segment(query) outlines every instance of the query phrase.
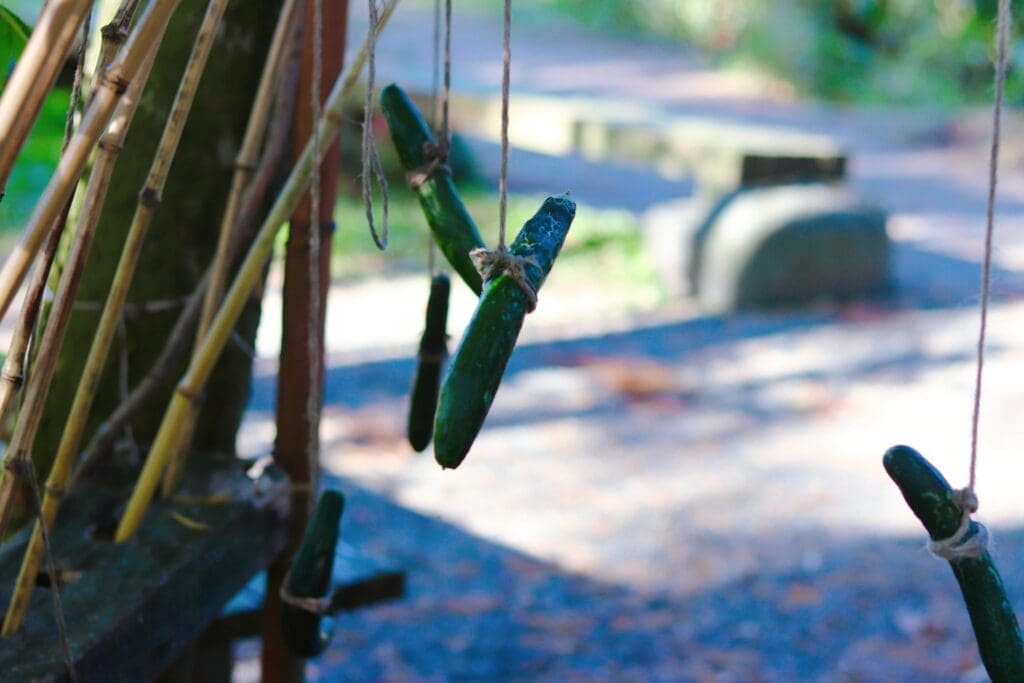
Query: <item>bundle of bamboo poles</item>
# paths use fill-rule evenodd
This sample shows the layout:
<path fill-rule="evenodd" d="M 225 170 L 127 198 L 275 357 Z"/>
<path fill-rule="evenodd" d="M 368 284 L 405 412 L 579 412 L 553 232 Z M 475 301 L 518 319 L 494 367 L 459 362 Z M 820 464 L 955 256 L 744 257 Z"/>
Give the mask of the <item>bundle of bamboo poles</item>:
<path fill-rule="evenodd" d="M 0 419 L 13 408 L 22 389 L 26 351 L 36 323 L 48 266 L 56 247 L 60 216 L 95 151 L 93 162 L 50 313 L 35 345 L 37 349 L 0 474 L 0 541 L 31 463 L 32 448 L 114 166 L 168 24 L 179 0 L 151 0 L 129 30 L 139 0 L 123 0 L 113 21 L 103 30 L 104 42 L 94 86 L 79 125 L 26 226 L 20 243 L 0 269 L 0 318 L 5 314 L 43 245 L 47 245 L 23 308 L 0 378 Z M 185 374 L 179 381 L 114 539 L 121 542 L 139 531 L 146 510 L 161 480 L 168 495 L 174 490 L 195 424 L 195 403 L 228 340 L 247 299 L 259 283 L 277 233 L 297 207 L 321 158 L 328 152 L 341 124 L 341 110 L 367 59 L 367 42 L 336 80 L 281 192 L 261 225 L 231 285 L 227 286 L 235 251 L 243 241 L 235 232 L 264 139 L 275 88 L 282 82 L 287 46 L 304 0 L 284 0 L 235 168 L 214 260 L 186 312 L 198 317 L 193 353 Z M 20 628 L 38 569 L 46 551 L 46 535 L 70 486 L 98 381 L 120 321 L 150 217 L 158 210 L 161 193 L 227 0 L 210 0 L 142 192 L 124 248 L 45 488 L 45 493 L 3 625 L 4 636 Z M 56 71 L 91 1 L 52 0 L 45 5 L 34 35 L 0 101 L 0 181 L 4 183 L 40 104 L 53 83 Z M 382 31 L 399 0 L 387 0 L 374 31 Z M 25 86 L 27 72 L 41 75 L 30 87 Z"/>

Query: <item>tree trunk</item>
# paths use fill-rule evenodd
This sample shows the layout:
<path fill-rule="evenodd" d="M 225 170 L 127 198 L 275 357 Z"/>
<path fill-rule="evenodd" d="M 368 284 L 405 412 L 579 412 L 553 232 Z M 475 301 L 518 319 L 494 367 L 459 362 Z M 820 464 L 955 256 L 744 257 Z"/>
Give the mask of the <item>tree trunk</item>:
<path fill-rule="evenodd" d="M 91 413 L 83 444 L 121 399 L 120 373 L 126 371 L 129 388 L 142 379 L 161 350 L 184 304 L 212 258 L 234 164 L 281 1 L 233 3 L 228 6 L 163 195 L 148 232 L 126 307 L 122 339 L 114 345 Z M 182 0 L 160 49 L 153 72 L 116 167 L 58 367 L 34 450 L 37 467 L 45 474 L 55 452 L 88 349 L 120 255 L 122 245 L 170 105 L 207 3 L 203 0 Z M 259 300 L 254 297 L 236 328 L 241 342 L 226 348 L 208 385 L 194 440 L 194 448 L 233 452 L 236 434 L 248 396 L 252 363 L 250 352 L 259 318 Z M 170 396 L 173 381 L 132 422 L 131 433 L 142 451 L 149 447 Z M 185 370 L 183 361 L 174 379 Z"/>

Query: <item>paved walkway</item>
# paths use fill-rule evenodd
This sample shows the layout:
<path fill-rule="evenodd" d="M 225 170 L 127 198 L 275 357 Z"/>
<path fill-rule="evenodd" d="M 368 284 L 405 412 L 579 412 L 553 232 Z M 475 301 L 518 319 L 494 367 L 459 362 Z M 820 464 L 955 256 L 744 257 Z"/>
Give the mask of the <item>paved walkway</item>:
<path fill-rule="evenodd" d="M 546 33 L 535 27 L 515 34 L 515 92 L 637 99 L 670 111 L 742 122 L 780 124 L 835 136 L 851 151 L 854 186 L 890 210 L 896 249 L 894 297 L 882 304 L 789 314 L 704 318 L 681 306 L 632 313 L 611 293 L 581 288 L 553 273 L 527 326 L 484 431 L 461 469 L 442 473 L 428 455 L 412 455 L 403 439 L 406 399 L 423 306 L 422 278 L 397 277 L 339 288 L 331 306 L 324 466 L 352 496 L 344 532 L 352 542 L 397 559 L 410 571 L 410 595 L 402 602 L 341 618 L 336 643 L 311 669 L 312 680 L 348 680 L 983 681 L 969 626 L 949 570 L 922 551 L 923 533 L 880 467 L 884 448 L 902 442 L 917 446 L 957 484 L 965 479 L 985 175 L 983 139 L 918 115 L 838 110 L 800 102 L 778 84 L 716 73 L 682 51 L 609 42 L 563 28 Z M 980 517 L 997 532 L 997 557 L 1015 605 L 1024 609 L 1024 512 L 1020 501 L 1024 349 L 1024 172 L 1008 164 L 1001 180 L 1000 220 L 979 475 Z M 530 191 L 561 191 L 569 180 L 580 199 L 641 209 L 689 190 L 650 171 L 519 152 L 512 157 L 513 187 Z M 497 83 L 500 28 L 491 18 L 458 13 L 454 33 L 455 87 L 492 93 Z M 379 78 L 416 84 L 429 75 L 429 9 L 402 8 L 381 43 Z M 265 448 L 272 434 L 273 361 L 261 361 L 242 447 L 250 452 Z M 450 329 L 457 338 L 474 303 L 458 290 Z M 275 332 L 270 325 L 261 333 L 261 354 L 272 358 Z M 475 144 L 493 174 L 494 145 L 484 140 Z M 252 681 L 252 661 L 243 661 L 236 679 Z"/>

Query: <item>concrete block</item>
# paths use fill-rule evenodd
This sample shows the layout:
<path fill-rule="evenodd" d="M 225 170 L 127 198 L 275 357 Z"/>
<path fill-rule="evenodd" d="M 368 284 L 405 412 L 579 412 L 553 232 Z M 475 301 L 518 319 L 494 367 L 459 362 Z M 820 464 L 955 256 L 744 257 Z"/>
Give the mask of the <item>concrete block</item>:
<path fill-rule="evenodd" d="M 839 184 L 810 183 L 741 189 L 725 198 L 695 233 L 702 236 L 690 250 L 689 271 L 701 306 L 712 313 L 805 304 L 820 300 L 846 300 L 875 295 L 885 290 L 888 278 L 890 246 L 886 231 L 884 213 Z"/>

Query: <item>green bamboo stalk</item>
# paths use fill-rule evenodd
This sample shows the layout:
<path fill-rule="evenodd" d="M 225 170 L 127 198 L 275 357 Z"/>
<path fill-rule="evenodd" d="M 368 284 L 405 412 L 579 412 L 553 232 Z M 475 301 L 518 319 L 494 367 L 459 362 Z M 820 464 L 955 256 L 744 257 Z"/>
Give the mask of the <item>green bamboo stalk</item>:
<path fill-rule="evenodd" d="M 124 306 L 150 220 L 159 202 L 172 163 L 201 77 L 228 0 L 210 0 L 173 103 L 148 176 L 141 192 L 136 210 L 100 320 L 72 405 L 47 483 L 41 518 L 47 529 L 51 527 L 64 493 L 98 385 Z M 43 544 L 39 520 L 25 554 L 15 591 L 12 597 L 4 623 L 4 634 L 19 630 L 27 609 L 35 576 L 42 558 Z"/>
<path fill-rule="evenodd" d="M 260 229 L 202 343 L 177 387 L 166 412 L 115 535 L 115 542 L 123 542 L 137 531 L 161 478 L 171 452 L 177 448 L 177 432 L 213 369 L 238 319 L 251 292 L 261 279 L 263 267 L 272 250 L 277 232 L 300 201 L 309 184 L 313 167 L 320 159 L 314 159 L 314 148 L 325 154 L 343 122 L 342 113 L 346 97 L 355 86 L 368 54 L 368 46 L 365 41 L 359 52 L 334 84 L 317 127 L 317 140 L 310 139 Z M 383 29 L 400 0 L 391 0 L 381 12 L 378 33 Z"/>
<path fill-rule="evenodd" d="M 298 19 L 295 10 L 298 0 L 286 0 L 282 6 L 265 62 L 240 149 L 237 156 L 229 195 L 220 226 L 215 254 L 210 270 L 210 280 L 203 299 L 203 304 L 195 334 L 194 351 L 198 349 L 199 344 L 206 333 L 224 293 L 231 265 L 231 243 L 242 197 L 258 161 L 260 146 L 266 129 L 273 100 L 274 87 L 282 70 L 286 54 L 285 47 L 290 28 Z M 162 490 L 166 496 L 175 490 L 180 479 L 187 449 L 195 429 L 199 411 L 194 408 L 180 435 L 181 448 L 171 456 L 163 481 Z"/>
<path fill-rule="evenodd" d="M 983 550 L 978 556 L 948 559 L 962 593 L 975 634 L 982 661 L 993 683 L 1018 683 L 1024 680 L 1024 643 L 1014 610 L 1008 599 L 999 573 L 989 553 Z M 896 446 L 887 451 L 882 461 L 887 472 L 900 489 L 908 505 L 924 526 L 933 542 L 951 538 L 959 531 L 964 512 L 946 479 L 921 455 L 907 446 Z M 983 528 L 976 522 L 970 520 L 965 541 L 983 532 Z"/>
<path fill-rule="evenodd" d="M 0 98 L 0 197 L 4 193 L 9 176 L 46 97 L 52 87 L 83 21 L 92 4 L 92 0 L 50 0 L 43 7 L 37 22 Z"/>
<path fill-rule="evenodd" d="M 4 464 L 6 475 L 0 481 L 0 539 L 11 514 L 15 495 L 20 484 L 17 472 L 30 455 L 30 449 L 36 435 L 75 299 L 116 158 L 147 79 L 158 47 L 177 0 L 156 0 L 140 19 L 127 44 L 108 69 L 108 74 L 89 109 L 94 119 L 110 120 L 111 116 L 97 113 L 96 107 L 106 107 L 99 99 L 113 97 L 114 102 L 120 101 L 117 114 L 100 144 L 100 152 L 89 181 L 82 213 L 77 224 L 74 238 L 42 340 L 16 428 L 5 455 Z M 87 136 L 80 135 L 86 123 L 84 118 L 68 149 L 69 153 L 77 139 L 82 147 Z M 120 83 L 127 88 L 124 93 L 112 91 L 113 83 Z M 126 54 L 135 55 L 141 51 L 142 59 L 137 65 Z M 132 75 L 128 81 L 122 80 L 125 73 Z M 60 175 L 61 163 L 54 177 Z"/>
<path fill-rule="evenodd" d="M 0 269 L 0 320 L 5 315 L 31 264 L 49 228 L 62 209 L 83 172 L 91 151 L 107 126 L 118 102 L 135 77 L 151 46 L 157 42 L 179 0 L 154 0 L 140 18 L 123 49 L 119 50 L 92 95 L 81 122 L 27 223 L 21 240 Z"/>

